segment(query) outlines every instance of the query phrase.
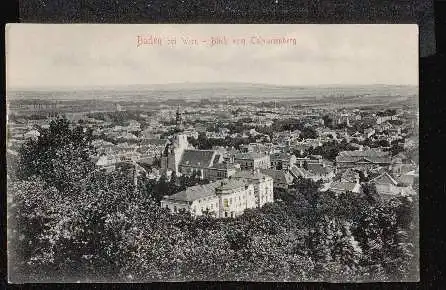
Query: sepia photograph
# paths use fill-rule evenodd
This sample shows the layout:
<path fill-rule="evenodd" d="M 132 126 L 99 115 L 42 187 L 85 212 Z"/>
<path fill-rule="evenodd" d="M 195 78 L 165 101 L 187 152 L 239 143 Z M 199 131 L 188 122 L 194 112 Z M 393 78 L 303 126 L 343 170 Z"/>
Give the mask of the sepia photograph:
<path fill-rule="evenodd" d="M 7 254 L 9 283 L 123 283 L 214 281 L 363 283 L 368 282 L 419 282 L 419 135 L 418 26 L 414 24 L 150 24 L 7 24 L 6 31 Z"/>

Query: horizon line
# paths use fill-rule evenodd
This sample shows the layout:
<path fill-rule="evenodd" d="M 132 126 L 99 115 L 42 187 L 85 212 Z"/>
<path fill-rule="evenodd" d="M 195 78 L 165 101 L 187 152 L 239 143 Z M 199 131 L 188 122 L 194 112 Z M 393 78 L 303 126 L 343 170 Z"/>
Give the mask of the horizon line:
<path fill-rule="evenodd" d="M 261 83 L 251 82 L 187 82 L 173 82 L 165 83 L 143 84 L 129 84 L 107 85 L 96 85 L 74 86 L 33 86 L 27 87 L 19 86 L 6 88 L 6 91 L 34 91 L 38 90 L 43 91 L 56 91 L 75 90 L 114 89 L 120 89 L 136 87 L 147 88 L 159 86 L 192 85 L 222 85 L 229 84 L 233 85 L 260 86 L 283 87 L 293 87 L 297 88 L 312 87 L 345 87 L 376 86 L 397 86 L 418 87 L 420 84 L 407 84 L 379 83 L 357 84 L 352 83 L 350 84 L 338 84 L 334 83 L 320 84 L 300 84 L 296 85 L 288 84 Z"/>

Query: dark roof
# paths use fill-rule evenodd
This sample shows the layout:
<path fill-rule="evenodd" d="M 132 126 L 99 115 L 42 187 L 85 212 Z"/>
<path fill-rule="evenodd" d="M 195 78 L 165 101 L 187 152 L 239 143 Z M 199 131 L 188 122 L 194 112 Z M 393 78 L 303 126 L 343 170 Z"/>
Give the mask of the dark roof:
<path fill-rule="evenodd" d="M 293 176 L 287 172 L 282 170 L 268 169 L 260 169 L 261 172 L 272 177 L 274 181 L 274 183 L 288 184 L 292 184 L 293 180 Z"/>
<path fill-rule="evenodd" d="M 306 178 L 311 175 L 309 172 L 302 168 L 296 166 L 292 166 L 289 170 L 292 175 L 296 178 L 301 177 Z"/>
<path fill-rule="evenodd" d="M 153 138 L 151 139 L 143 139 L 140 141 L 140 145 L 149 145 L 162 146 L 167 145 L 165 144 L 169 141 L 166 139 L 157 139 Z"/>
<path fill-rule="evenodd" d="M 317 175 L 324 175 L 328 174 L 333 170 L 329 167 L 324 167 L 323 164 L 317 163 L 309 163 L 307 164 L 308 168 L 308 171 Z"/>
<path fill-rule="evenodd" d="M 205 167 L 209 167 L 212 165 L 214 154 L 217 152 L 213 150 L 197 150 L 189 149 L 184 151 L 180 164 L 181 165 L 185 166 L 198 167 L 204 168 Z"/>
<path fill-rule="evenodd" d="M 257 153 L 251 152 L 249 153 L 238 153 L 234 155 L 234 158 L 237 159 L 257 159 L 262 158 L 268 155 Z"/>
<path fill-rule="evenodd" d="M 218 165 L 218 162 L 220 158 L 221 154 L 219 153 L 217 153 L 214 158 L 213 163 L 213 167 L 216 168 L 215 166 Z"/>
<path fill-rule="evenodd" d="M 215 188 L 217 189 L 224 190 L 230 190 L 237 189 L 249 184 L 245 179 L 234 179 L 230 178 L 232 179 L 225 179 L 215 182 L 219 185 Z"/>
<path fill-rule="evenodd" d="M 340 152 L 336 158 L 336 162 L 352 162 L 367 161 L 373 163 L 390 163 L 391 161 L 389 154 L 389 152 L 384 152 L 373 150 L 357 150 L 353 151 L 344 151 Z"/>
<path fill-rule="evenodd" d="M 228 163 L 214 163 L 211 168 L 216 169 L 231 169 L 235 168 L 234 164 Z M 216 160 L 217 158 L 218 154 L 215 158 Z"/>
<path fill-rule="evenodd" d="M 220 185 L 219 184 L 218 182 L 213 182 L 215 183 L 211 183 L 202 185 L 198 185 L 190 187 L 185 190 L 172 195 L 167 197 L 164 199 L 171 200 L 190 202 L 200 199 L 204 197 L 215 196 L 215 188 Z"/>
<path fill-rule="evenodd" d="M 272 161 L 277 160 L 288 160 L 293 156 L 289 153 L 279 152 L 281 153 L 274 153 L 270 155 L 270 158 Z"/>

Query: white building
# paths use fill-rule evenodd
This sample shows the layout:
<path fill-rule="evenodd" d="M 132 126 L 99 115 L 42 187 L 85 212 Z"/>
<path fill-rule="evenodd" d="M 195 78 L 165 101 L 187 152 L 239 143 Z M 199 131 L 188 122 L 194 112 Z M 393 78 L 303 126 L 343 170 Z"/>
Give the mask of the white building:
<path fill-rule="evenodd" d="M 240 164 L 241 169 L 244 170 L 254 170 L 262 168 L 262 169 L 266 169 L 270 167 L 270 156 L 265 154 L 255 153 L 250 152 L 248 153 L 239 153 L 234 155 L 234 163 L 236 163 Z"/>
<path fill-rule="evenodd" d="M 261 173 L 260 170 L 250 171 L 243 170 L 241 171 L 237 171 L 231 178 L 238 179 L 243 179 L 247 180 L 254 185 L 254 191 L 256 199 L 256 203 L 257 207 L 262 207 L 266 203 L 270 202 L 274 202 L 273 191 L 273 179 L 271 176 Z"/>
<path fill-rule="evenodd" d="M 161 207 L 169 209 L 173 214 L 182 211 L 190 212 L 194 216 L 200 216 L 207 212 L 214 217 L 219 218 L 235 217 L 243 214 L 244 210 L 250 208 L 260 207 L 269 202 L 273 202 L 272 187 L 272 179 L 263 175 L 259 175 L 254 179 L 251 173 L 250 179 L 244 178 L 242 174 L 235 178 L 229 178 L 203 185 L 198 185 L 190 187 L 185 190 L 170 196 L 165 196 L 161 203 Z"/>

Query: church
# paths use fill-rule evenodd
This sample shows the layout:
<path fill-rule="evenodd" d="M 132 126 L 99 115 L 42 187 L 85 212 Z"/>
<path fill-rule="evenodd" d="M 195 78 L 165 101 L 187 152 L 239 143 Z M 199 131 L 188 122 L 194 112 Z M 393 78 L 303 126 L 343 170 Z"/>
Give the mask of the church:
<path fill-rule="evenodd" d="M 236 172 L 236 165 L 224 163 L 223 157 L 217 150 L 202 150 L 196 149 L 189 143 L 185 134 L 178 133 L 168 141 L 161 154 L 161 171 L 164 172 L 170 171 L 180 175 L 183 174 L 189 176 L 196 174 L 203 179 L 214 180 L 228 178 Z M 178 109 L 176 113 L 176 124 L 180 132 L 183 126 L 183 122 L 181 114 Z"/>
<path fill-rule="evenodd" d="M 237 172 L 237 165 L 225 163 L 222 155 L 217 150 L 204 150 L 194 149 L 189 143 L 185 134 L 178 134 L 168 141 L 161 155 L 161 171 L 165 172 L 169 171 L 174 172 L 179 175 L 188 175 L 186 176 L 196 175 L 202 179 L 206 179 L 211 181 L 230 177 Z"/>

